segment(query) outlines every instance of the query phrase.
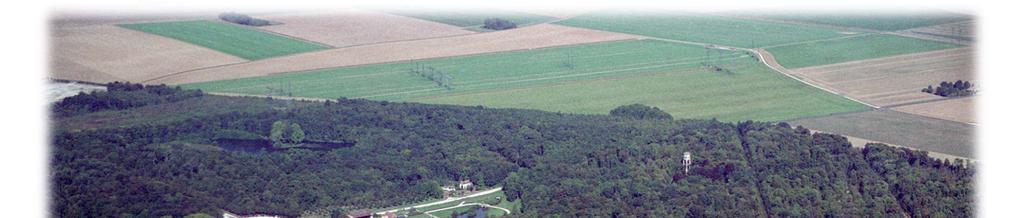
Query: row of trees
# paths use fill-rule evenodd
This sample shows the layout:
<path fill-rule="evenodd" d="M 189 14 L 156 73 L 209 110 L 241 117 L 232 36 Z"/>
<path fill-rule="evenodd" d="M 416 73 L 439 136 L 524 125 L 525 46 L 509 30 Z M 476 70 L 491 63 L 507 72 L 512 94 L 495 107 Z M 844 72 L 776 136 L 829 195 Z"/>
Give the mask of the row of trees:
<path fill-rule="evenodd" d="M 517 26 L 514 22 L 507 20 L 499 18 L 488 18 L 490 19 L 485 19 L 483 28 L 494 30 L 503 30 L 517 28 Z"/>
<path fill-rule="evenodd" d="M 285 110 L 209 114 L 167 123 L 143 123 L 80 131 L 54 131 L 52 166 L 53 213 L 58 216 L 82 217 L 139 216 L 145 217 L 178 216 L 199 212 L 215 214 L 218 208 L 244 214 L 277 214 L 297 217 L 304 212 L 325 210 L 338 215 L 351 208 L 380 208 L 440 197 L 439 183 L 469 179 L 483 186 L 503 186 L 509 200 L 522 202 L 518 216 L 656 217 L 877 216 L 897 216 L 903 211 L 943 211 L 948 215 L 970 214 L 971 201 L 960 201 L 971 188 L 967 168 L 919 167 L 882 171 L 875 162 L 892 161 L 934 164 L 924 156 L 913 156 L 913 160 L 856 151 L 842 136 L 809 133 L 806 129 L 780 124 L 747 122 L 735 124 L 706 120 L 647 119 L 647 115 L 634 119 L 600 115 L 571 115 L 538 111 L 341 99 L 320 104 Z M 309 140 L 355 141 L 355 146 L 323 151 L 295 149 L 262 153 L 230 152 L 217 149 L 212 138 L 234 132 L 263 133 L 287 142 L 293 125 Z M 908 169 L 935 174 L 922 179 L 946 178 L 922 185 L 956 187 L 955 191 L 904 189 L 910 181 L 886 179 L 890 177 L 906 177 Z M 683 152 L 694 154 L 690 174 L 684 173 Z M 909 204 L 922 197 L 945 200 Z M 640 105 L 629 107 L 650 112 L 652 108 Z"/>
<path fill-rule="evenodd" d="M 270 21 L 261 19 L 253 18 L 248 15 L 232 12 L 225 12 L 227 13 L 221 13 L 218 18 L 224 21 L 242 25 L 255 26 L 266 26 L 272 24 Z"/>
<path fill-rule="evenodd" d="M 165 85 L 147 85 L 117 82 L 106 83 L 107 91 L 96 90 L 89 93 L 82 92 L 77 95 L 65 98 L 53 105 L 52 110 L 56 116 L 64 117 L 106 110 L 117 110 L 178 101 L 190 98 L 202 96 L 202 92 L 198 90 L 184 90 L 179 87 L 169 87 Z"/>
<path fill-rule="evenodd" d="M 945 97 L 952 97 L 969 96 L 973 95 L 976 91 L 971 89 L 974 85 L 967 81 L 958 80 L 955 82 L 948 82 L 944 81 L 940 83 L 939 87 L 934 88 L 930 85 L 926 88 L 922 89 L 922 93 L 923 92 L 929 93 Z"/>
<path fill-rule="evenodd" d="M 614 116 L 631 118 L 636 119 L 644 119 L 667 120 L 671 120 L 673 119 L 671 115 L 667 113 L 656 107 L 653 107 L 640 104 L 632 104 L 630 105 L 625 105 L 617 107 L 610 111 L 610 115 Z"/>

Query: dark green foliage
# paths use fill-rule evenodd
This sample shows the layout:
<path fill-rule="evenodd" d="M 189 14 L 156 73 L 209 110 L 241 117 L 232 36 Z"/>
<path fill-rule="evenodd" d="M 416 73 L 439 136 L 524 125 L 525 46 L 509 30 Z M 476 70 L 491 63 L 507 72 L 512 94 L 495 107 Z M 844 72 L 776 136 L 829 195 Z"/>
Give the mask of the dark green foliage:
<path fill-rule="evenodd" d="M 228 13 L 223 13 L 218 16 L 220 19 L 224 21 L 242 25 L 255 26 L 264 26 L 271 25 L 270 21 L 259 19 L 253 18 L 247 15 L 233 12 L 226 12 Z"/>
<path fill-rule="evenodd" d="M 81 92 L 77 95 L 66 98 L 56 103 L 53 107 L 53 113 L 57 116 L 64 117 L 105 110 L 118 110 L 154 104 L 158 104 L 178 101 L 194 97 L 202 96 L 202 92 L 198 90 L 183 90 L 179 87 L 169 87 L 165 85 L 147 85 L 116 82 L 106 84 L 108 91 L 95 91 L 88 93 Z"/>
<path fill-rule="evenodd" d="M 970 89 L 974 86 L 970 82 L 966 81 L 957 80 L 956 82 L 948 82 L 944 81 L 940 83 L 939 87 L 934 88 L 930 85 L 926 88 L 921 90 L 924 92 L 933 94 L 945 97 L 952 97 L 969 96 L 973 95 L 976 91 Z"/>
<path fill-rule="evenodd" d="M 671 120 L 672 116 L 656 107 L 652 107 L 640 104 L 632 104 L 630 105 L 620 106 L 610 111 L 610 115 L 615 116 L 632 118 L 637 119 L 658 119 Z"/>
<path fill-rule="evenodd" d="M 903 199 L 956 199 L 970 195 L 970 175 L 950 168 L 898 168 L 961 178 L 942 180 L 937 176 L 925 177 L 936 181 L 922 184 L 955 185 L 953 192 L 928 192 L 914 188 L 897 196 L 889 190 L 903 190 L 902 171 L 875 173 L 875 163 L 899 158 L 859 152 L 840 136 L 809 133 L 806 129 L 763 123 L 733 124 L 702 120 L 634 119 L 593 115 L 572 115 L 526 110 L 396 103 L 341 99 L 336 102 L 286 110 L 203 115 L 172 122 L 72 131 L 54 131 L 51 177 L 53 214 L 60 217 L 179 216 L 200 212 L 214 215 L 219 208 L 242 214 L 276 214 L 294 216 L 308 210 L 331 208 L 380 208 L 440 198 L 439 184 L 471 178 L 484 187 L 503 186 L 509 199 L 523 204 L 516 216 L 533 217 L 560 215 L 564 217 L 751 217 L 788 216 L 883 217 L 900 216 Z M 328 150 L 287 149 L 277 152 L 248 153 L 209 149 L 212 138 L 270 133 L 276 121 L 300 123 L 307 140 L 356 142 L 354 146 Z M 970 213 L 971 201 L 939 201 L 904 204 L 902 209 L 917 214 L 938 215 L 919 211 L 939 211 L 952 217 Z M 682 153 L 691 151 L 694 160 L 689 174 L 683 172 Z"/>
<path fill-rule="evenodd" d="M 838 217 L 900 217 L 900 207 L 888 191 L 888 186 L 878 175 L 874 174 L 865 162 L 860 158 L 860 154 L 843 136 L 819 133 L 811 134 L 801 127 L 792 129 L 785 125 L 745 122 L 738 125 L 744 146 L 748 153 L 750 163 L 758 174 L 759 187 L 770 217 L 822 217 L 828 215 Z"/>
<path fill-rule="evenodd" d="M 483 28 L 494 30 L 503 30 L 516 28 L 517 26 L 514 22 L 507 20 L 499 18 L 489 18 L 484 21 L 484 25 Z"/>
<path fill-rule="evenodd" d="M 941 161 L 927 156 L 927 152 L 921 151 L 914 151 L 904 148 L 897 148 L 875 143 L 867 145 L 863 152 L 865 158 L 872 168 L 890 184 L 890 190 L 910 217 L 973 217 L 974 200 L 973 195 L 973 182 L 974 170 L 972 166 L 958 159 L 952 163 L 947 160 Z"/>

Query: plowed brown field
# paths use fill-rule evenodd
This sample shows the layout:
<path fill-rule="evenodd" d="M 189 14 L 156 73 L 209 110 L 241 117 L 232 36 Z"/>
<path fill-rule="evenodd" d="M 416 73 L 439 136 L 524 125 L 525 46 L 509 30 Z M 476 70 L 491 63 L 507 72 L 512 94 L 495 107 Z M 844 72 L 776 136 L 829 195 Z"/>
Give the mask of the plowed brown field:
<path fill-rule="evenodd" d="M 975 97 L 966 97 L 964 98 L 960 98 L 937 101 L 896 107 L 893 110 L 925 116 L 953 121 L 973 124 L 977 122 L 975 114 Z"/>
<path fill-rule="evenodd" d="M 88 25 L 77 27 L 68 27 L 54 28 L 52 34 L 51 77 L 58 79 L 104 83 L 116 80 L 138 82 L 187 70 L 218 65 L 241 62 L 246 60 L 209 49 L 171 39 L 110 25 Z"/>
<path fill-rule="evenodd" d="M 540 24 L 509 30 L 458 36 L 365 45 L 333 49 L 272 58 L 226 66 L 191 71 L 147 81 L 152 84 L 179 84 L 261 76 L 279 73 L 296 72 L 328 68 L 403 61 L 475 54 L 529 49 L 608 41 L 635 39 L 641 37 L 632 35 L 546 24 Z"/>
<path fill-rule="evenodd" d="M 941 97 L 919 91 L 930 85 L 937 85 L 943 81 L 970 80 L 974 78 L 973 52 L 971 47 L 960 48 L 896 56 L 797 69 L 790 70 L 801 77 L 833 90 L 863 101 L 882 107 L 915 102 L 940 99 Z"/>

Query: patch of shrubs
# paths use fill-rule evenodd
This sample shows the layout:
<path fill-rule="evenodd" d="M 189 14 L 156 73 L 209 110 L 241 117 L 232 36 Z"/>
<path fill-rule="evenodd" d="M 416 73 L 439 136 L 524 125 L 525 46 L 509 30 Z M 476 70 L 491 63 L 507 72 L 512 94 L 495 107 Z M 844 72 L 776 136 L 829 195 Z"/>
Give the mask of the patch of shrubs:
<path fill-rule="evenodd" d="M 511 21 L 498 18 L 490 18 L 485 20 L 484 24 L 484 28 L 494 30 L 503 30 L 517 28 L 517 25 L 513 22 Z"/>
<path fill-rule="evenodd" d="M 273 24 L 269 21 L 261 19 L 253 18 L 247 15 L 238 13 L 230 12 L 226 12 L 228 13 L 223 13 L 219 15 L 220 19 L 225 21 L 242 25 L 255 26 L 265 26 Z"/>
<path fill-rule="evenodd" d="M 106 84 L 107 91 L 93 91 L 89 93 L 81 92 L 77 95 L 65 98 L 54 104 L 53 111 L 56 116 L 70 116 L 87 113 L 105 110 L 117 110 L 156 104 L 178 101 L 203 95 L 202 91 L 198 90 L 184 90 L 179 87 L 171 87 L 164 85 L 146 85 L 129 83 L 114 82 Z"/>
<path fill-rule="evenodd" d="M 669 120 L 674 119 L 671 115 L 663 111 L 656 107 L 652 107 L 640 104 L 632 104 L 628 105 L 620 106 L 610 111 L 610 115 L 615 116 L 637 119 Z"/>
<path fill-rule="evenodd" d="M 970 89 L 974 86 L 970 82 L 966 81 L 957 80 L 956 82 L 948 82 L 944 81 L 940 83 L 939 87 L 934 87 L 930 85 L 926 88 L 922 89 L 922 93 L 923 92 L 929 93 L 945 97 L 951 97 L 970 96 L 976 93 L 976 91 Z"/>

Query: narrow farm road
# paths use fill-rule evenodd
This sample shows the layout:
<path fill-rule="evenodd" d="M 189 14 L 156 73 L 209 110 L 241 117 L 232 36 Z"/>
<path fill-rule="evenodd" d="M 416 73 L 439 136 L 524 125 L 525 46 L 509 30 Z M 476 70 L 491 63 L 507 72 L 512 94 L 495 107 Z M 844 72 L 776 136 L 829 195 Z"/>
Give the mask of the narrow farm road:
<path fill-rule="evenodd" d="M 758 59 L 765 65 L 774 71 L 793 79 L 805 84 L 845 98 L 876 109 L 881 107 L 867 103 L 830 89 L 824 87 L 813 81 L 809 81 L 803 78 L 795 76 L 792 72 L 780 65 L 771 54 L 763 49 L 755 49 L 735 47 L 720 45 L 696 42 L 678 40 L 653 37 L 648 37 L 646 38 L 657 40 L 694 45 L 702 46 L 716 49 L 720 49 L 732 51 L 743 51 L 758 55 Z"/>

